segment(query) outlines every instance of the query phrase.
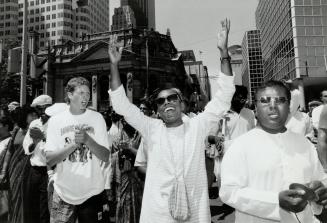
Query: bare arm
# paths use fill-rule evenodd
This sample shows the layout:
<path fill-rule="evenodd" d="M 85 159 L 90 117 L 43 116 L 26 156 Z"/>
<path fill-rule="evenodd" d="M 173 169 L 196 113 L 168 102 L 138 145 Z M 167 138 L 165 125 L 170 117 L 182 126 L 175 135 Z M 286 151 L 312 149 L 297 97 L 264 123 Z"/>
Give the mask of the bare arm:
<path fill-rule="evenodd" d="M 230 20 L 226 19 L 225 20 L 221 22 L 222 28 L 222 29 L 218 34 L 218 39 L 217 48 L 219 49 L 221 58 L 221 72 L 229 76 L 233 76 L 232 69 L 228 52 L 228 38 L 230 27 Z"/>
<path fill-rule="evenodd" d="M 118 67 L 118 63 L 119 63 L 121 59 L 123 47 L 118 48 L 117 45 L 117 38 L 118 37 L 114 36 L 112 41 L 110 41 L 109 50 L 108 50 L 110 61 L 111 74 L 110 89 L 114 91 L 121 85 L 120 75 L 119 74 Z"/>
<path fill-rule="evenodd" d="M 47 164 L 47 166 L 51 168 L 53 166 L 60 162 L 61 162 L 69 156 L 77 147 L 77 145 L 75 144 L 70 144 L 64 147 L 64 148 L 60 150 L 50 151 L 45 151 L 46 160 Z"/>

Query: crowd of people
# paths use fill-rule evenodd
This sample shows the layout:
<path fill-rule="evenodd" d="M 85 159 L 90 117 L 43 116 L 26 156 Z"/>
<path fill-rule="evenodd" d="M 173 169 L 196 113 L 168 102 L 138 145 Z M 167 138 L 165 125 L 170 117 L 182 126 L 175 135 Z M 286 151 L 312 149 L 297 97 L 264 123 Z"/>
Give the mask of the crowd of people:
<path fill-rule="evenodd" d="M 154 105 L 144 100 L 137 106 L 130 102 L 121 83 L 118 65 L 122 56 L 122 48 L 117 46 L 116 39 L 112 39 L 109 49 L 111 76 L 108 88 L 113 110 L 104 115 L 89 107 L 90 85 L 84 77 L 73 77 L 66 85 L 66 103 L 54 103 L 49 95 L 40 95 L 29 105 L 21 106 L 16 102 L 11 102 L 0 110 L 0 222 L 11 223 L 76 223 L 109 222 L 129 223 L 178 222 L 201 223 L 211 222 L 209 198 L 219 197 L 230 209 L 235 209 L 235 223 L 272 222 L 301 222 L 305 223 L 326 222 L 327 190 L 327 90 L 321 93 L 321 102 L 316 101 L 309 104 L 309 114 L 300 110 L 299 91 L 294 83 L 271 80 L 261 86 L 255 94 L 255 111 L 246 107 L 248 92 L 247 87 L 235 85 L 228 50 L 229 20 L 224 20 L 218 35 L 218 47 L 221 58 L 221 72 L 217 78 L 218 90 L 202 112 L 197 114 L 189 111 L 187 100 L 178 88 L 161 89 L 155 97 Z M 211 190 L 211 186 L 217 180 L 219 192 Z"/>

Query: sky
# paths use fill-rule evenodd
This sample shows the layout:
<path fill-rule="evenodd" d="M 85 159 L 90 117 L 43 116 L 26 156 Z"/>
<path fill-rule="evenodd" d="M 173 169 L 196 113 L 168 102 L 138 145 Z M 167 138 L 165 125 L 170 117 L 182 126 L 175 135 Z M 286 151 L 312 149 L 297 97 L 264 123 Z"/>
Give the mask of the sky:
<path fill-rule="evenodd" d="M 251 30 L 255 29 L 255 10 L 259 0 L 155 0 L 156 8 L 156 30 L 165 35 L 168 27 L 170 29 L 172 40 L 175 46 L 179 50 L 194 50 L 195 55 L 197 60 L 202 60 L 204 64 L 208 67 L 210 77 L 217 75 L 220 69 L 219 57 L 219 52 L 216 46 L 217 40 L 217 32 L 221 26 L 220 23 L 224 18 L 229 18 L 231 22 L 231 28 L 229 38 L 229 45 L 237 44 L 241 45 L 245 31 Z M 110 0 L 110 8 L 112 16 L 114 7 L 119 7 L 119 0 Z"/>

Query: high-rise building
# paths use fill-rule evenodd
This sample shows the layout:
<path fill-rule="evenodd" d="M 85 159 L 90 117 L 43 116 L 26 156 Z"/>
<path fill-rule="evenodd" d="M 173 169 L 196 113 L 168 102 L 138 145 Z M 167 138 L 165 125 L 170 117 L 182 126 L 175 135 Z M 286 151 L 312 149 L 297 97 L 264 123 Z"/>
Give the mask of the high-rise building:
<path fill-rule="evenodd" d="M 180 51 L 178 52 L 182 54 L 183 58 L 184 65 L 186 73 L 193 84 L 194 90 L 197 94 L 202 96 L 202 97 L 197 104 L 199 107 L 203 108 L 210 99 L 211 97 L 211 93 L 210 95 L 211 90 L 208 73 L 207 67 L 203 65 L 203 61 L 197 61 L 193 50 L 183 50 L 185 51 Z"/>
<path fill-rule="evenodd" d="M 155 29 L 155 0 L 121 0 L 120 8 L 115 8 L 114 13 L 112 17 L 112 25 L 111 29 L 114 30 L 126 29 L 131 27 L 141 29 Z"/>
<path fill-rule="evenodd" d="M 231 65 L 234 76 L 234 83 L 237 85 L 242 85 L 242 66 L 243 62 L 242 51 L 242 46 L 238 45 L 233 45 L 228 48 L 228 51 L 231 58 Z"/>
<path fill-rule="evenodd" d="M 16 38 L 18 30 L 17 31 L 18 19 L 18 0 L 1 0 L 0 3 L 0 39 L 9 39 Z"/>
<path fill-rule="evenodd" d="M 61 43 L 67 40 L 78 40 L 88 34 L 107 31 L 109 30 L 109 0 L 28 0 L 28 30 L 38 31 L 39 35 L 39 45 L 41 48 L 45 46 L 48 41 L 53 45 Z M 4 20 L 3 26 L 6 27 L 6 26 L 11 27 L 3 30 L 4 34 L 3 38 L 18 37 L 20 40 L 22 38 L 23 22 L 23 8 L 24 0 L 6 0 L 6 3 L 2 3 L 5 1 L 0 1 L 0 16 L 8 17 L 8 21 Z M 5 11 L 2 11 L 2 4 L 3 6 Z M 1 29 L 0 27 L 0 39 L 1 37 Z M 5 34 L 12 34 L 9 36 Z"/>
<path fill-rule="evenodd" d="M 327 61 L 326 57 L 327 53 L 327 0 L 260 0 L 256 12 L 256 24 L 261 33 L 262 43 L 262 51 L 264 63 L 264 80 L 274 79 L 278 80 L 287 79 L 291 79 L 298 82 L 300 91 L 303 94 L 301 104 L 303 108 L 305 104 L 305 99 L 311 99 L 315 97 L 319 97 L 319 92 L 327 85 Z"/>
<path fill-rule="evenodd" d="M 243 38 L 242 45 L 243 64 L 242 69 L 242 84 L 248 88 L 249 96 L 250 103 L 253 103 L 255 99 L 255 92 L 258 87 L 263 83 L 263 65 L 261 47 L 260 32 L 261 31 L 257 30 L 246 31 Z"/>

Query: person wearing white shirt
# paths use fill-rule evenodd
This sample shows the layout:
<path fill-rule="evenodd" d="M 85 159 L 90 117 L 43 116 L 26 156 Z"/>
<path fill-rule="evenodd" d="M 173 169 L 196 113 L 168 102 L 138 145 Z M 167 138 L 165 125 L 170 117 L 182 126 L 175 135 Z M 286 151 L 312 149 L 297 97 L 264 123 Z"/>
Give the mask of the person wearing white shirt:
<path fill-rule="evenodd" d="M 105 185 L 104 171 L 101 165 L 102 161 L 107 162 L 109 157 L 109 144 L 106 123 L 102 115 L 97 112 L 87 108 L 90 97 L 90 85 L 89 81 L 82 77 L 76 77 L 69 80 L 66 87 L 67 97 L 69 106 L 65 111 L 53 116 L 49 119 L 45 149 L 46 160 L 49 167 L 56 166 L 53 177 L 54 183 L 53 182 L 54 190 L 50 212 L 50 222 L 69 222 L 92 223 L 99 222 L 103 217 L 103 200 Z"/>
<path fill-rule="evenodd" d="M 219 89 L 214 97 L 207 105 L 204 111 L 195 117 L 185 121 L 182 120 L 182 100 L 178 94 L 174 89 L 169 89 L 161 91 L 156 98 L 157 110 L 162 119 L 153 119 L 143 114 L 137 107 L 130 103 L 126 95 L 120 80 L 118 69 L 118 64 L 121 58 L 122 48 L 117 49 L 116 45 L 110 46 L 109 53 L 111 64 L 111 80 L 109 93 L 114 110 L 119 114 L 123 115 L 126 121 L 138 131 L 145 139 L 147 143 L 147 168 L 140 220 L 140 223 L 162 222 L 169 223 L 179 221 L 197 223 L 207 223 L 211 222 L 205 165 L 204 142 L 209 130 L 212 125 L 215 125 L 224 112 L 229 109 L 234 90 L 232 72 L 227 47 L 228 35 L 230 24 L 227 20 L 222 23 L 223 27 L 222 31 L 218 34 L 218 47 L 221 53 L 221 71 L 225 74 L 220 74 L 218 81 Z M 176 198 L 180 203 L 174 202 Z M 180 192 L 175 194 L 176 189 Z"/>
<path fill-rule="evenodd" d="M 323 104 L 317 107 L 312 110 L 312 123 L 314 128 L 318 130 L 318 126 L 321 112 L 322 110 L 324 105 L 327 104 L 327 90 L 323 90 L 321 93 L 321 98 L 320 98 Z"/>
<path fill-rule="evenodd" d="M 291 94 L 287 87 L 280 81 L 269 81 L 256 91 L 257 127 L 235 140 L 224 156 L 222 163 L 222 183 L 220 191 L 220 197 L 222 201 L 236 209 L 235 223 L 266 223 L 271 222 L 296 223 L 300 222 L 311 223 L 319 222 L 313 214 L 320 214 L 322 208 L 327 202 L 327 191 L 326 184 L 327 176 L 324 172 L 315 148 L 304 136 L 288 131 L 285 125 L 290 109 Z M 309 188 L 314 196 L 309 198 L 310 194 L 301 189 L 289 189 L 292 183 L 299 183 Z M 315 195 L 319 199 L 312 199 Z"/>
<path fill-rule="evenodd" d="M 309 115 L 299 110 L 300 106 L 300 91 L 297 89 L 295 89 L 291 91 L 291 96 L 290 111 L 286 124 L 286 128 L 291 131 L 308 137 L 308 138 L 313 136 L 313 129 L 311 121 Z"/>
<path fill-rule="evenodd" d="M 27 213 L 28 218 L 36 222 L 45 223 L 49 222 L 50 218 L 48 207 L 48 194 L 47 192 L 48 178 L 45 154 L 44 149 L 47 127 L 49 116 L 45 114 L 45 109 L 52 105 L 52 98 L 47 95 L 40 95 L 33 100 L 31 107 L 35 108 L 37 114 L 39 118 L 31 122 L 29 126 L 28 130 L 24 138 L 23 145 L 24 150 L 26 155 L 29 155 L 30 157 L 31 170 L 27 180 L 27 186 L 26 193 L 28 197 L 26 200 L 26 204 L 31 207 L 31 211 Z"/>

